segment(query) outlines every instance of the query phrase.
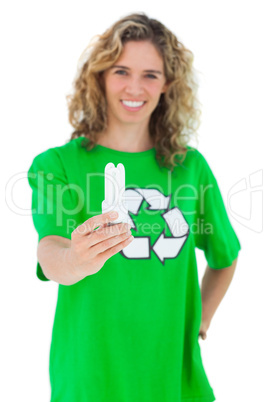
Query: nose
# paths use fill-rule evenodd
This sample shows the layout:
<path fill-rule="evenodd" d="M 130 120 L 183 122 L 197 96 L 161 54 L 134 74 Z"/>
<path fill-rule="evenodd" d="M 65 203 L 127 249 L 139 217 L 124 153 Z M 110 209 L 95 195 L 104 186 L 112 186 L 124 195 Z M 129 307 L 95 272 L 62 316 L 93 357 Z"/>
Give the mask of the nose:
<path fill-rule="evenodd" d="M 131 77 L 128 81 L 125 90 L 128 95 L 131 95 L 137 97 L 141 95 L 144 91 L 141 80 L 137 77 Z"/>

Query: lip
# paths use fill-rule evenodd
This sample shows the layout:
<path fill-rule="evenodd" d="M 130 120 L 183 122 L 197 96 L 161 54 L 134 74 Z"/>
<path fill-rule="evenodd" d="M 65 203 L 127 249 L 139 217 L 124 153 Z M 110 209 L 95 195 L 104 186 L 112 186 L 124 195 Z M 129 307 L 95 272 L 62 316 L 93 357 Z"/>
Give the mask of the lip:
<path fill-rule="evenodd" d="M 121 99 L 121 101 L 125 101 L 138 102 L 146 102 L 144 100 L 130 99 Z"/>
<path fill-rule="evenodd" d="M 143 105 L 142 105 L 138 107 L 130 107 L 124 104 L 122 99 L 121 101 L 120 99 L 120 102 L 124 109 L 130 111 L 134 112 L 138 111 L 142 109 L 146 103 L 146 101 L 129 100 L 125 99 L 123 100 L 125 101 L 144 102 Z"/>

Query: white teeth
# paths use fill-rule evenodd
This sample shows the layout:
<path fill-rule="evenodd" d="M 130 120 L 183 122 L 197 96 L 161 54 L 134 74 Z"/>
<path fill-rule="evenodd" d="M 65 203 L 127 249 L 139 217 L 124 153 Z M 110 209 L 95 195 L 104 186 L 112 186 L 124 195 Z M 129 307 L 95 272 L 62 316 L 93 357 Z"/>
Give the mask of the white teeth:
<path fill-rule="evenodd" d="M 137 107 L 142 106 L 145 102 L 128 101 L 123 100 L 122 102 L 127 106 L 132 107 Z"/>

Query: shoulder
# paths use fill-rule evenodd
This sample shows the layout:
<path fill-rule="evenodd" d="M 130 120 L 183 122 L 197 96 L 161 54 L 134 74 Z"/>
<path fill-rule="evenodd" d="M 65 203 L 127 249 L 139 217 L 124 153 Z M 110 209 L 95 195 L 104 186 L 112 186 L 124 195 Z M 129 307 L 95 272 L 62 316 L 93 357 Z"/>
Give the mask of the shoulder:
<path fill-rule="evenodd" d="M 81 150 L 81 143 L 84 137 L 79 137 L 79 138 L 71 140 L 61 146 L 51 147 L 35 156 L 32 163 L 32 166 L 37 167 L 46 167 L 46 168 L 54 166 L 63 165 L 70 162 L 75 158 L 76 158 Z"/>
<path fill-rule="evenodd" d="M 194 165 L 197 167 L 202 167 L 202 166 L 206 168 L 209 166 L 207 161 L 203 154 L 196 148 L 188 145 L 186 146 L 187 150 L 187 151 L 185 159 L 185 164 L 190 165 Z"/>
<path fill-rule="evenodd" d="M 39 154 L 35 157 L 41 160 L 51 157 L 51 158 L 56 156 L 57 155 L 58 157 L 63 156 L 71 156 L 75 153 L 78 152 L 81 148 L 81 143 L 84 138 L 85 137 L 80 137 L 75 139 L 71 140 L 60 146 L 52 147 L 46 150 Z"/>
<path fill-rule="evenodd" d="M 187 171 L 193 175 L 195 176 L 196 180 L 200 181 L 204 181 L 210 180 L 214 178 L 214 174 L 213 173 L 206 157 L 196 148 L 192 146 L 186 145 L 187 150 L 185 158 L 182 163 L 181 168 Z"/>

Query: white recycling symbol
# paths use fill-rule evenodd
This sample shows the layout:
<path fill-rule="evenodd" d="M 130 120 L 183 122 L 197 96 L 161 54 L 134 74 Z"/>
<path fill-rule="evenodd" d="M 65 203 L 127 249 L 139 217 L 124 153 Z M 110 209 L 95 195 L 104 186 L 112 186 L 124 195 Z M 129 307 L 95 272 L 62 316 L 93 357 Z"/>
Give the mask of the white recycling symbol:
<path fill-rule="evenodd" d="M 169 206 L 171 195 L 166 196 L 156 189 L 130 188 L 125 190 L 124 195 L 125 203 L 128 211 L 137 216 L 144 200 L 149 204 L 148 210 L 166 210 L 161 215 L 167 224 L 172 235 L 171 237 L 165 236 L 164 229 L 152 246 L 150 243 L 151 239 L 149 236 L 134 237 L 134 238 L 130 244 L 120 251 L 123 256 L 129 259 L 150 259 L 153 251 L 164 266 L 165 259 L 177 258 L 189 235 L 189 226 L 182 213 L 179 208 L 175 207 L 169 210 Z M 133 228 L 135 228 L 135 224 L 131 218 L 129 218 L 129 222 Z"/>

